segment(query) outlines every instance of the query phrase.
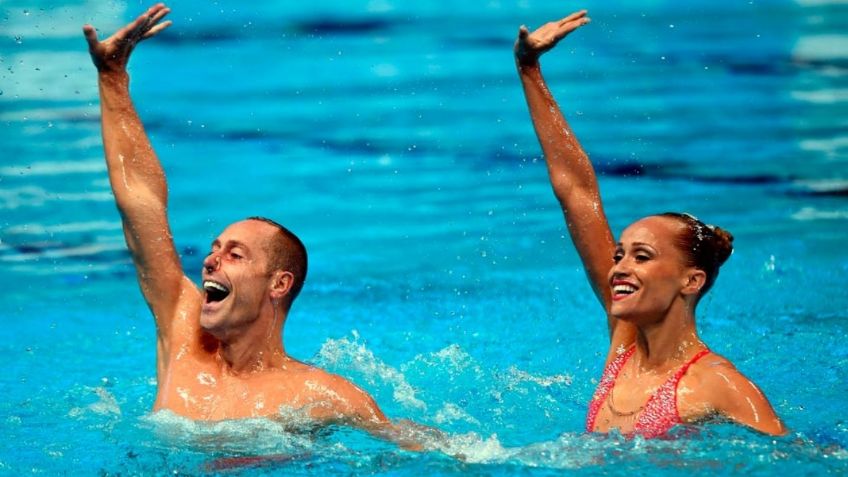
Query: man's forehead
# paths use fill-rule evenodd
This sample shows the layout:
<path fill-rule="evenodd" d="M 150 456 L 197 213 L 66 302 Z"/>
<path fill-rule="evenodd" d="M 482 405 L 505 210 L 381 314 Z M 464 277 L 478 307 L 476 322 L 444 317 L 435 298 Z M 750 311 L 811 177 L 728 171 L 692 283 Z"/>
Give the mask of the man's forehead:
<path fill-rule="evenodd" d="M 274 231 L 273 227 L 260 221 L 250 220 L 243 220 L 230 225 L 212 242 L 221 244 L 226 243 L 236 243 L 248 246 L 256 246 L 264 244 L 271 236 Z"/>

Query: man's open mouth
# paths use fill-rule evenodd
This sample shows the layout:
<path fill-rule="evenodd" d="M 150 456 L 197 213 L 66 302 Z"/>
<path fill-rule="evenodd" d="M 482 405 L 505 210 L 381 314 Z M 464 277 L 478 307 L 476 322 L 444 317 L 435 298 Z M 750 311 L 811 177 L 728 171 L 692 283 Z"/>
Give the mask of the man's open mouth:
<path fill-rule="evenodd" d="M 203 287 L 205 291 L 205 303 L 212 303 L 224 300 L 230 293 L 230 289 L 221 283 L 210 280 L 205 280 L 203 283 Z"/>

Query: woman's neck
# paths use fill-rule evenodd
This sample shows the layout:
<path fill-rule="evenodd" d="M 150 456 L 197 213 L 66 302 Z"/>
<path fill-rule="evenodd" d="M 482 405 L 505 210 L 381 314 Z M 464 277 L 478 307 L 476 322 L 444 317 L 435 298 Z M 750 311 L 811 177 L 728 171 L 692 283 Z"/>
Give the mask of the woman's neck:
<path fill-rule="evenodd" d="M 655 323 L 637 328 L 636 345 L 636 355 L 638 366 L 645 370 L 661 370 L 671 364 L 676 365 L 692 354 L 691 350 L 704 346 L 697 333 L 694 316 L 694 310 L 687 306 L 681 306 L 676 309 L 672 308 L 667 314 L 665 318 Z"/>

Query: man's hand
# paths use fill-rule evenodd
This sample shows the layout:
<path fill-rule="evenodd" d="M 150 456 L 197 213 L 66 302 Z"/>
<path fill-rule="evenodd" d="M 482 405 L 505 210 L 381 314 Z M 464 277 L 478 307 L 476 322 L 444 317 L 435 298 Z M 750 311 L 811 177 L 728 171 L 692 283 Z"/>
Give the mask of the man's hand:
<path fill-rule="evenodd" d="M 590 22 L 586 10 L 581 10 L 557 21 L 547 23 L 531 33 L 526 26 L 522 25 L 519 30 L 518 37 L 515 44 L 514 51 L 518 63 L 523 66 L 535 65 L 542 54 L 551 49 L 561 40 L 574 30 Z"/>
<path fill-rule="evenodd" d="M 171 25 L 172 21 L 159 22 L 171 11 L 162 2 L 150 8 L 136 19 L 102 42 L 98 41 L 96 32 L 94 27 L 88 24 L 83 26 L 83 31 L 88 44 L 92 60 L 100 73 L 120 72 L 125 71 L 131 52 L 140 41 L 153 37 Z"/>

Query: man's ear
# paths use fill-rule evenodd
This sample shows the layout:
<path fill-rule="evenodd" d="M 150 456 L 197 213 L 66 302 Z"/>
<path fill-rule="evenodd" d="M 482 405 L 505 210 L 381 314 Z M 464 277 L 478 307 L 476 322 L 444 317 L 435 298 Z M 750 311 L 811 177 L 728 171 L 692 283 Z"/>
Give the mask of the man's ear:
<path fill-rule="evenodd" d="M 690 268 L 686 274 L 684 281 L 682 292 L 685 295 L 697 295 L 706 283 L 706 274 L 703 270 L 692 268 Z"/>
<path fill-rule="evenodd" d="M 287 271 L 278 270 L 272 275 L 271 292 L 271 299 L 274 301 L 280 300 L 290 292 L 294 282 L 294 277 L 292 273 Z"/>

